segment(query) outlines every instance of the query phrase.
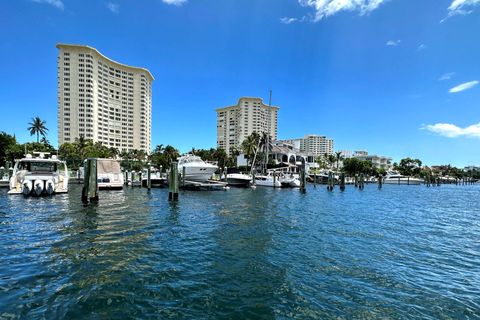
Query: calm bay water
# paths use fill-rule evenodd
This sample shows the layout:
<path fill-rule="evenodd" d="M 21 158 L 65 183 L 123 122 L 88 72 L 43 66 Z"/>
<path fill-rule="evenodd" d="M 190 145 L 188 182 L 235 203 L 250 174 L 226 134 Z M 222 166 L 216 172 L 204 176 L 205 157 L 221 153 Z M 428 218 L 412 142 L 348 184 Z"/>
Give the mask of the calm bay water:
<path fill-rule="evenodd" d="M 305 195 L 298 191 L 263 188 L 208 192 L 180 192 L 180 202 L 173 204 L 167 201 L 168 191 L 137 189 L 100 193 L 100 204 L 83 208 L 80 199 L 80 186 L 71 184 L 70 194 L 47 198 L 26 198 L 6 195 L 6 190 L 0 190 L 0 319 L 73 318 L 77 319 L 144 318 L 204 319 L 217 318 L 235 319 L 380 318 L 469 319 L 480 318 L 480 186 L 443 186 L 439 188 L 420 186 L 385 186 L 382 191 L 368 185 L 363 192 L 350 187 L 344 192 L 327 192 L 325 187 L 309 188 Z"/>

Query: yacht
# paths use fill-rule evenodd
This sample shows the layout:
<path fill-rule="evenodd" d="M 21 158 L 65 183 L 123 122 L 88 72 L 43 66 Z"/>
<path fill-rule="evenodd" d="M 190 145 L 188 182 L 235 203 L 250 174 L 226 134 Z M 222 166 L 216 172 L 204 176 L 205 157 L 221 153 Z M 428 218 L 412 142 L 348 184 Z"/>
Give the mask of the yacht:
<path fill-rule="evenodd" d="M 33 157 L 29 153 L 22 159 L 16 161 L 10 181 L 8 194 L 22 194 L 26 196 L 34 195 L 36 196 L 49 195 L 68 192 L 68 183 L 69 179 L 67 166 L 65 162 L 60 160 L 54 155 L 49 158 L 44 157 L 49 153 L 36 153 L 38 157 Z"/>
<path fill-rule="evenodd" d="M 183 168 L 185 168 L 185 181 L 204 182 L 210 180 L 210 179 L 218 168 L 218 166 L 204 161 L 199 157 L 191 154 L 187 154 L 178 158 L 178 172 L 183 175 Z"/>
<path fill-rule="evenodd" d="M 255 175 L 255 185 L 258 186 L 273 187 L 280 188 L 282 187 L 282 183 L 280 182 L 279 177 L 274 177 L 271 171 L 268 174 L 264 175 Z"/>
<path fill-rule="evenodd" d="M 225 175 L 222 180 L 226 181 L 229 186 L 240 187 L 247 187 L 251 185 L 252 178 L 251 175 L 242 173 L 236 168 L 227 168 L 226 178 Z"/>
<path fill-rule="evenodd" d="M 425 182 L 424 181 L 424 180 L 419 178 L 407 176 L 404 176 L 396 172 L 389 172 L 385 178 L 383 179 L 383 183 L 386 184 L 408 185 L 419 185 Z"/>
<path fill-rule="evenodd" d="M 124 184 L 124 177 L 121 171 L 120 164 L 118 160 L 112 159 L 97 159 L 97 178 L 98 188 L 101 190 L 109 190 L 122 189 Z"/>

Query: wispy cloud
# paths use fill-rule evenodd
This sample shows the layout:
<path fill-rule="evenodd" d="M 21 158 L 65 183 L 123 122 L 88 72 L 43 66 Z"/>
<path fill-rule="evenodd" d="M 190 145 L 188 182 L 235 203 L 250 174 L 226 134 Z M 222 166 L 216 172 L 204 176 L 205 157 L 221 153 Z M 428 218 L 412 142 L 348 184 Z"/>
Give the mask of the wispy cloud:
<path fill-rule="evenodd" d="M 111 2 L 108 2 L 107 5 L 108 11 L 109 9 L 112 13 L 117 14 L 119 13 L 119 5 Z"/>
<path fill-rule="evenodd" d="M 401 41 L 402 40 L 390 40 L 386 42 L 386 46 L 396 46 L 400 45 Z"/>
<path fill-rule="evenodd" d="M 449 18 L 456 15 L 467 15 L 473 12 L 473 7 L 480 4 L 480 0 L 454 0 L 448 8 L 448 13 L 446 17 L 440 21 L 442 23 Z"/>
<path fill-rule="evenodd" d="M 180 6 L 187 2 L 187 0 L 162 0 L 162 2 L 167 3 L 165 4 Z"/>
<path fill-rule="evenodd" d="M 283 24 L 290 24 L 298 21 L 298 18 L 285 17 L 281 17 L 283 18 L 280 18 L 280 22 Z"/>
<path fill-rule="evenodd" d="M 439 123 L 431 125 L 427 125 L 421 128 L 437 134 L 443 136 L 451 138 L 461 137 L 465 137 L 480 138 L 480 123 L 474 124 L 463 128 L 453 124 L 445 123 Z"/>
<path fill-rule="evenodd" d="M 313 18 L 313 22 L 317 22 L 325 18 L 334 15 L 341 11 L 357 11 L 361 15 L 366 14 L 376 9 L 383 3 L 388 0 L 298 0 L 301 5 L 307 7 L 311 7 L 315 9 L 315 14 Z"/>
<path fill-rule="evenodd" d="M 478 84 L 480 82 L 476 80 L 474 81 L 472 81 L 464 83 L 454 87 L 449 90 L 449 93 L 458 93 L 472 88 Z"/>
<path fill-rule="evenodd" d="M 64 10 L 64 5 L 62 1 L 60 0 L 31 0 L 34 2 L 39 3 L 43 3 L 48 4 L 60 10 Z"/>
<path fill-rule="evenodd" d="M 450 73 L 446 73 L 441 76 L 438 80 L 441 81 L 449 80 L 456 74 L 453 72 L 448 72 Z"/>
<path fill-rule="evenodd" d="M 417 49 L 417 51 L 422 51 L 428 48 L 427 47 L 425 44 L 420 44 Z"/>

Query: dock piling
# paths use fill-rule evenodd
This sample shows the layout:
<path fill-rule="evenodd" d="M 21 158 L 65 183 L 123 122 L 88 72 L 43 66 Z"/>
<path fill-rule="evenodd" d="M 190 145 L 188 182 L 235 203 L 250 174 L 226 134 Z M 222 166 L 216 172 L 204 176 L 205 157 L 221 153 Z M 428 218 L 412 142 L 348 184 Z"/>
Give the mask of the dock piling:
<path fill-rule="evenodd" d="M 151 167 L 149 166 L 147 170 L 147 186 L 149 192 L 151 189 Z"/>
<path fill-rule="evenodd" d="M 82 189 L 82 202 L 85 204 L 98 202 L 98 192 L 97 169 L 97 158 L 90 158 L 85 161 L 84 167 L 84 185 Z"/>
<path fill-rule="evenodd" d="M 179 188 L 178 181 L 178 167 L 177 162 L 171 162 L 171 165 L 169 175 L 169 201 L 178 201 Z M 185 168 L 182 169 L 185 170 Z"/>
<path fill-rule="evenodd" d="M 345 175 L 343 172 L 340 176 L 340 187 L 339 185 L 340 191 L 345 191 Z"/>
<path fill-rule="evenodd" d="M 306 180 L 305 165 L 305 161 L 306 160 L 302 159 L 302 163 L 300 167 L 300 192 L 305 193 L 306 191 Z"/>

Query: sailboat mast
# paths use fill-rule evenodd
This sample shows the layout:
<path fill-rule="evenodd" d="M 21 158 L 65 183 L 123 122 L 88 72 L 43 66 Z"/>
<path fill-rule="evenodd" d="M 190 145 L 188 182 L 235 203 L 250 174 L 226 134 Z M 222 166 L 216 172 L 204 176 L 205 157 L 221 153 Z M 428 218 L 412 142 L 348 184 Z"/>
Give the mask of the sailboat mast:
<path fill-rule="evenodd" d="M 272 90 L 270 90 L 269 93 L 269 104 L 268 115 L 267 132 L 266 151 L 265 168 L 265 172 L 267 171 L 268 163 L 269 149 L 270 143 L 271 123 L 271 112 L 272 94 Z"/>

